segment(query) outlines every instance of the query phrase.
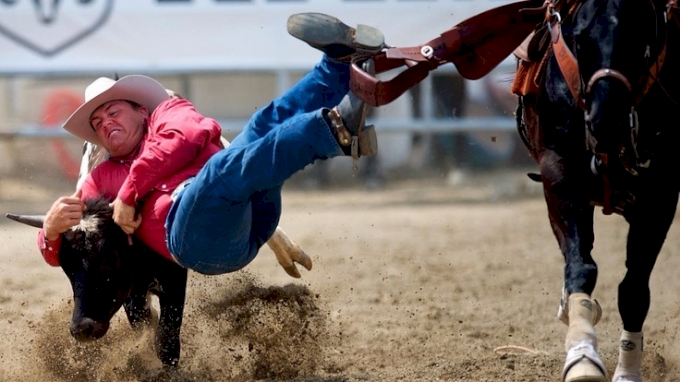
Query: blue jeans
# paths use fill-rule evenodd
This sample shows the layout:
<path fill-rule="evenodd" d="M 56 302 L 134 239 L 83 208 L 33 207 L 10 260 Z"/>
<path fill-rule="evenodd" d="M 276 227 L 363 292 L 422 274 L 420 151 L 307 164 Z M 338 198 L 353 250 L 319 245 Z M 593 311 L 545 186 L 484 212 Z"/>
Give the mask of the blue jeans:
<path fill-rule="evenodd" d="M 315 68 L 282 96 L 254 114 L 244 129 L 231 143 L 229 147 L 213 156 L 190 184 L 179 193 L 169 212 L 166 222 L 167 247 L 179 264 L 200 273 L 214 275 L 236 271 L 249 264 L 276 229 L 281 215 L 281 191 L 284 181 L 316 160 L 339 156 L 343 153 L 321 112 L 338 105 L 349 89 L 349 66 L 324 57 Z"/>

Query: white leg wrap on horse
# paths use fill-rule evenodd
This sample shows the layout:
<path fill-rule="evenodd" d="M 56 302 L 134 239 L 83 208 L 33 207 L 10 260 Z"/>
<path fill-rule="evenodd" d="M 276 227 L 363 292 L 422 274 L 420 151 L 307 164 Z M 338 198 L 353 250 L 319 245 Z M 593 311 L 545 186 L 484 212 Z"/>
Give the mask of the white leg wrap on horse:
<path fill-rule="evenodd" d="M 613 376 L 612 382 L 642 382 L 641 368 L 643 352 L 643 332 L 632 333 L 624 330 L 621 335 L 619 351 L 618 363 Z"/>
<path fill-rule="evenodd" d="M 565 287 L 563 287 L 562 294 L 560 299 L 560 303 L 558 308 L 558 312 L 557 316 L 564 324 L 569 325 L 569 298 L 570 296 Z M 595 315 L 593 323 L 593 326 L 597 324 L 600 320 L 602 315 L 602 309 L 597 299 L 592 299 L 593 304 L 594 302 Z"/>
<path fill-rule="evenodd" d="M 562 377 L 564 382 L 606 382 L 606 370 L 597 352 L 597 339 L 594 326 L 601 316 L 601 307 L 585 293 L 574 293 L 569 296 L 567 305 L 568 309 L 567 321 L 569 325 L 565 342 L 566 356 Z"/>
<path fill-rule="evenodd" d="M 597 338 L 595 333 L 594 326 L 599 320 L 601 316 L 601 308 L 599 304 L 596 300 L 590 298 L 590 296 L 584 293 L 574 293 L 569 296 L 567 304 L 568 311 L 567 320 L 569 326 L 565 343 L 565 349 L 568 353 L 570 349 L 583 341 L 587 341 L 597 350 Z"/>

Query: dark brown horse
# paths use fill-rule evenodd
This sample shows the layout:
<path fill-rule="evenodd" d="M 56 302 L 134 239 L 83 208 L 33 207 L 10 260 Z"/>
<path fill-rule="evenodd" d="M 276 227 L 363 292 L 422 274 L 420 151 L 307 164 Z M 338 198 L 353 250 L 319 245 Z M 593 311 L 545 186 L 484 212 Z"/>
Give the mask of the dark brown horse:
<path fill-rule="evenodd" d="M 517 53 L 520 58 L 518 73 L 513 89 L 521 97 L 517 115 L 519 131 L 541 171 L 532 177 L 542 182 L 551 225 L 565 260 L 563 297 L 560 306 L 560 318 L 569 326 L 565 343 L 566 357 L 562 380 L 572 382 L 606 381 L 606 371 L 597 351 L 597 338 L 594 328 L 601 314 L 600 306 L 592 297 L 599 271 L 591 253 L 594 241 L 593 216 L 595 209 L 601 207 L 604 213 L 622 215 L 629 224 L 626 252 L 626 274 L 618 289 L 618 308 L 623 323 L 618 364 L 613 375 L 613 382 L 642 382 L 641 370 L 643 327 L 650 305 L 649 279 L 675 214 L 679 194 L 678 116 L 680 93 L 680 31 L 675 0 L 555 0 L 547 3 L 546 21 Z"/>

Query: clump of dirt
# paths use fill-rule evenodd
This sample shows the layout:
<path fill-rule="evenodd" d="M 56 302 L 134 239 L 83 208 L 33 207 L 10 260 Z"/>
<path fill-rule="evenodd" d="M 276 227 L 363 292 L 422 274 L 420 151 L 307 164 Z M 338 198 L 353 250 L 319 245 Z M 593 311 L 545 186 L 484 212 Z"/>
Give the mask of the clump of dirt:
<path fill-rule="evenodd" d="M 226 288 L 221 291 L 221 297 L 204 307 L 203 311 L 209 320 L 214 320 L 220 327 L 219 333 L 214 333 L 227 342 L 236 341 L 246 345 L 240 352 L 232 349 L 232 357 L 237 360 L 249 359 L 252 366 L 252 379 L 286 379 L 313 375 L 323 362 L 323 350 L 328 338 L 328 332 L 326 323 L 327 315 L 317 305 L 319 296 L 315 295 L 305 286 L 294 284 L 264 287 L 250 279 L 240 283 L 241 287 L 235 290 Z"/>
<path fill-rule="evenodd" d="M 122 310 L 113 318 L 109 332 L 102 338 L 88 343 L 77 343 L 70 335 L 68 329 L 71 311 L 71 303 L 63 303 L 46 312 L 43 323 L 37 328 L 29 356 L 34 367 L 30 377 L 45 380 L 75 382 L 110 381 L 176 382 L 269 379 L 282 380 L 314 375 L 324 363 L 324 346 L 328 343 L 327 314 L 318 305 L 320 299 L 305 286 L 293 285 L 261 287 L 253 276 L 244 273 L 233 277 L 227 281 L 204 279 L 199 287 L 195 285 L 188 295 L 188 301 L 200 301 L 199 305 L 188 303 L 182 330 L 182 352 L 178 368 L 164 366 L 157 358 L 153 347 L 155 327 L 149 327 L 137 332 L 131 329 Z"/>
<path fill-rule="evenodd" d="M 148 380 L 148 375 L 162 368 L 162 365 L 155 355 L 152 341 L 155 329 L 151 327 L 135 332 L 129 326 L 122 311 L 113 319 L 109 332 L 103 337 L 95 341 L 79 343 L 70 336 L 68 328 L 70 320 L 71 310 L 70 304 L 63 304 L 45 313 L 43 323 L 35 334 L 34 355 L 37 361 L 35 365 L 45 374 L 44 380 L 66 381 L 73 382 L 108 381 Z M 145 367 L 135 367 L 136 363 Z"/>

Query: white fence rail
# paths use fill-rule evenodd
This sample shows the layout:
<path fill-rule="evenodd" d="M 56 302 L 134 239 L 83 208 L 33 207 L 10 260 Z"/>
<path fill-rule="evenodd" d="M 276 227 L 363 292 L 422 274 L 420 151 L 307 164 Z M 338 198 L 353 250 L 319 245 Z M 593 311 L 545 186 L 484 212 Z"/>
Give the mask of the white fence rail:
<path fill-rule="evenodd" d="M 384 118 L 367 120 L 367 124 L 375 124 L 378 131 L 389 132 L 407 132 L 430 133 L 477 131 L 506 131 L 513 130 L 517 127 L 514 118 L 508 117 L 480 117 L 478 118 L 461 118 L 444 120 L 440 119 L 388 119 Z M 20 138 L 27 139 L 52 139 L 56 138 L 77 139 L 59 126 L 33 125 L 24 125 L 13 131 L 0 131 L 0 140 L 11 140 Z M 240 119 L 218 120 L 225 134 L 233 135 L 238 133 L 248 121 Z"/>

